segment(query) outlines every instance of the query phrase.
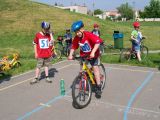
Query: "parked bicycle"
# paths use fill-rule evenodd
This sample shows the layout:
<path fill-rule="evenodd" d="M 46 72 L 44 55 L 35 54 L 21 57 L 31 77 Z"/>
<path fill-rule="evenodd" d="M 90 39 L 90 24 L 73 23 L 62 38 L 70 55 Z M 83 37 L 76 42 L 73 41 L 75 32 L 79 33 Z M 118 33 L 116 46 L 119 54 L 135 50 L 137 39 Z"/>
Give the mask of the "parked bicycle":
<path fill-rule="evenodd" d="M 92 70 L 92 66 L 91 68 L 87 65 L 88 61 L 88 60 L 85 56 L 83 61 L 81 57 L 75 57 L 76 60 L 81 61 L 82 61 L 82 70 L 78 75 L 73 82 L 72 87 L 72 92 L 73 104 L 77 106 L 80 109 L 85 107 L 89 104 L 91 100 L 92 92 L 96 90 L 96 82 L 93 71 Z M 104 65 L 101 63 L 99 67 L 100 71 L 101 83 L 101 90 L 102 92 L 104 88 L 106 83 L 106 73 Z"/>
<path fill-rule="evenodd" d="M 119 61 L 122 62 L 126 61 L 130 61 L 132 59 L 137 59 L 137 55 L 135 50 L 131 48 L 125 48 L 121 50 L 120 57 Z M 148 47 L 144 45 L 144 41 L 145 37 L 143 37 L 141 41 L 140 50 L 141 55 L 141 59 L 144 60 L 147 58 L 149 52 Z"/>
<path fill-rule="evenodd" d="M 101 55 L 103 55 L 104 54 L 106 49 L 114 49 L 114 46 L 110 44 L 108 44 L 108 45 L 103 42 L 102 44 L 101 42 L 100 48 L 99 46 Z"/>
<path fill-rule="evenodd" d="M 20 54 L 17 53 L 13 54 L 13 59 L 11 60 L 7 59 L 10 58 L 8 56 L 4 56 L 0 62 L 0 72 L 3 73 L 5 71 L 7 71 L 13 68 L 15 68 L 21 66 L 21 64 L 19 60 L 18 61 L 19 57 L 19 55 Z"/>
<path fill-rule="evenodd" d="M 63 36 L 58 36 L 57 41 L 55 41 L 55 47 L 52 49 L 55 54 L 54 56 L 53 56 L 56 61 L 60 60 L 61 59 L 63 55 L 67 57 L 69 54 L 70 50 L 70 46 L 68 44 L 64 43 L 63 42 Z"/>

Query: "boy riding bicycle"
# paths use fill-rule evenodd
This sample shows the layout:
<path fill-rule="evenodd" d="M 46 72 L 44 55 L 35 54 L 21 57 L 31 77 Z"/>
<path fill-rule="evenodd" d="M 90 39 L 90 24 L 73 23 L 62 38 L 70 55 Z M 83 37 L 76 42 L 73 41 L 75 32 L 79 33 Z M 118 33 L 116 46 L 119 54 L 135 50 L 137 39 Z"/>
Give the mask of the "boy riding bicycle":
<path fill-rule="evenodd" d="M 100 62 L 100 54 L 99 47 L 102 42 L 102 40 L 98 37 L 90 32 L 84 30 L 84 25 L 82 21 L 77 21 L 72 24 L 71 29 L 74 33 L 75 31 L 75 36 L 72 42 L 72 45 L 69 56 L 68 57 L 69 60 L 73 59 L 73 55 L 74 51 L 80 47 L 80 55 L 83 59 L 84 56 L 89 56 L 91 59 L 89 61 L 92 66 L 96 81 L 97 85 L 97 88 L 96 95 L 100 97 L 101 95 L 101 91 L 100 76 L 100 72 L 99 68 Z"/>

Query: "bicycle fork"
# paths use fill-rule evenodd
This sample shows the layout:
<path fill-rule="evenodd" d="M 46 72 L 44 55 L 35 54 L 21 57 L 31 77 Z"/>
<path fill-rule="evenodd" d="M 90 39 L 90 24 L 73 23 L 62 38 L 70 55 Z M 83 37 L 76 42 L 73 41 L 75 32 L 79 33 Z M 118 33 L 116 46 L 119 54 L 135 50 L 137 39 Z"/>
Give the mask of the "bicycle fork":
<path fill-rule="evenodd" d="M 81 101 L 85 101 L 86 85 L 87 87 L 86 83 L 87 85 L 87 77 L 86 73 L 82 72 L 84 73 L 81 73 L 81 79 L 79 85 L 79 97 L 80 95 L 79 100 Z"/>

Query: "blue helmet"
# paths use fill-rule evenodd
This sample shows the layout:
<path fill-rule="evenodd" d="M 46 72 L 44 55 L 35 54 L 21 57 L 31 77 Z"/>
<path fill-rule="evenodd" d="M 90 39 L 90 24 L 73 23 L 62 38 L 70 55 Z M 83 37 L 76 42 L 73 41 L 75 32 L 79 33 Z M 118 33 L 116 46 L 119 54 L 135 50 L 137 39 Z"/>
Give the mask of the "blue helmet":
<path fill-rule="evenodd" d="M 83 27 L 84 27 L 83 21 L 79 20 L 81 21 L 77 21 L 73 23 L 71 27 L 71 31 L 74 32 L 78 30 Z"/>
<path fill-rule="evenodd" d="M 50 29 L 50 23 L 46 22 L 43 21 L 41 24 L 42 29 Z"/>

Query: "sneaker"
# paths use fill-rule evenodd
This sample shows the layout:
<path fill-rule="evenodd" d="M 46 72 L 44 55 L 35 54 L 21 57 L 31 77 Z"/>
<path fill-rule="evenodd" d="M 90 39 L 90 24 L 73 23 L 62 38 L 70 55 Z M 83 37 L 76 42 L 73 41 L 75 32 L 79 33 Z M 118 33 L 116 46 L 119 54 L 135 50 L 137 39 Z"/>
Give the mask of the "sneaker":
<path fill-rule="evenodd" d="M 100 85 L 98 86 L 97 87 L 95 91 L 95 97 L 97 98 L 101 98 L 102 91 L 101 90 L 101 86 Z"/>
<path fill-rule="evenodd" d="M 39 82 L 38 78 L 34 78 L 30 83 L 31 84 L 33 84 Z"/>
<path fill-rule="evenodd" d="M 51 83 L 52 83 L 52 80 L 48 77 L 46 77 L 46 82 Z"/>

